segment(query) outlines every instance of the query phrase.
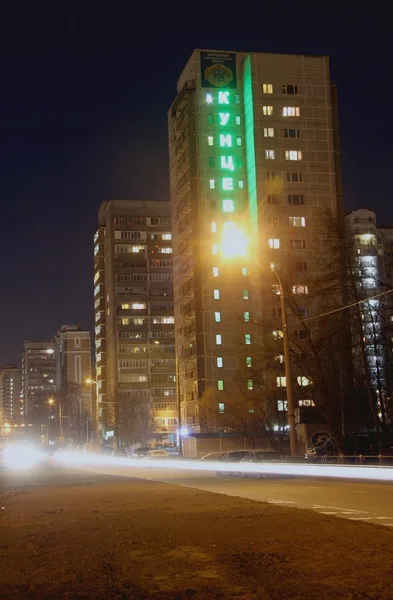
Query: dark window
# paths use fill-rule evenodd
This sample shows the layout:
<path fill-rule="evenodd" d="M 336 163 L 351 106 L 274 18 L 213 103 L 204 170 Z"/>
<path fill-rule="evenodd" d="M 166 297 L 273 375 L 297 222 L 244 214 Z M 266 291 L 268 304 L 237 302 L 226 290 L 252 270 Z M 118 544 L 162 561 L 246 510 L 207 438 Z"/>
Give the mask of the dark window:
<path fill-rule="evenodd" d="M 276 307 L 272 309 L 273 317 L 281 317 L 282 315 L 282 311 L 281 307 Z"/>
<path fill-rule="evenodd" d="M 284 129 L 284 134 L 285 138 L 300 138 L 300 129 Z"/>
<path fill-rule="evenodd" d="M 209 124 L 213 124 L 213 114 L 208 114 L 207 117 L 207 123 Z"/>
<path fill-rule="evenodd" d="M 269 204 L 277 204 L 279 200 L 279 196 L 276 194 L 271 194 L 273 195 L 268 195 L 267 199 Z"/>
<path fill-rule="evenodd" d="M 241 158 L 237 158 L 237 167 L 239 168 L 243 168 L 243 159 Z"/>
<path fill-rule="evenodd" d="M 208 157 L 208 165 L 210 168 L 214 168 L 215 164 L 215 158 L 213 157 Z"/>
<path fill-rule="evenodd" d="M 269 181 L 276 181 L 277 178 L 277 174 L 274 172 L 267 172 L 266 175 L 266 180 Z"/>
<path fill-rule="evenodd" d="M 295 205 L 303 205 L 304 203 L 304 195 L 294 194 L 289 194 L 288 197 L 288 204 Z"/>
<path fill-rule="evenodd" d="M 212 200 L 211 203 L 211 210 L 215 210 L 213 211 L 217 210 L 217 202 L 216 200 Z"/>
<path fill-rule="evenodd" d="M 311 331 L 302 329 L 303 330 L 297 330 L 296 333 L 296 337 L 298 340 L 302 340 L 309 339 L 310 335 L 310 332 Z"/>
<path fill-rule="evenodd" d="M 288 172 L 287 175 L 287 181 L 298 182 L 302 182 L 302 173 L 292 173 Z"/>
<path fill-rule="evenodd" d="M 306 271 L 308 270 L 307 266 L 307 262 L 297 262 L 296 265 L 296 270 L 299 271 Z"/>
<path fill-rule="evenodd" d="M 290 95 L 298 94 L 298 86 L 296 85 L 283 85 L 283 94 L 292 94 Z"/>

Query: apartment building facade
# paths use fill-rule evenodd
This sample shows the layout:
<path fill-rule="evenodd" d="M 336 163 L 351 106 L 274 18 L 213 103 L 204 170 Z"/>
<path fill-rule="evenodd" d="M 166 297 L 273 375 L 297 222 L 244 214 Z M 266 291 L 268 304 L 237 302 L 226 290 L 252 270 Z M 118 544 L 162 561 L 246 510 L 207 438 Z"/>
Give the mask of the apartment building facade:
<path fill-rule="evenodd" d="M 87 381 L 91 378 L 91 337 L 89 331 L 83 331 L 79 325 L 63 325 L 55 336 L 55 351 L 56 371 L 55 375 L 56 395 L 63 405 L 62 410 L 66 438 L 76 439 L 80 442 L 88 441 L 94 437 L 95 433 L 94 421 L 96 417 L 92 399 L 95 391 Z"/>
<path fill-rule="evenodd" d="M 56 377 L 55 343 L 49 341 L 38 342 L 26 341 L 24 344 L 24 350 L 22 356 L 22 391 L 21 395 L 22 401 L 25 425 L 31 426 L 33 434 L 38 437 L 47 435 L 47 429 L 49 410 L 48 401 L 55 396 L 56 388 L 55 375 Z"/>
<path fill-rule="evenodd" d="M 182 424 L 193 432 L 216 431 L 216 423 L 200 410 L 201 400 L 210 388 L 218 402 L 217 412 L 225 412 L 224 403 L 219 401 L 249 357 L 245 356 L 245 346 L 254 344 L 249 323 L 254 319 L 275 315 L 280 326 L 277 282 L 271 264 L 285 281 L 290 294 L 296 295 L 309 316 L 312 312 L 308 298 L 312 280 L 320 269 L 319 230 L 327 212 L 334 218 L 342 218 L 341 187 L 337 112 L 335 90 L 330 81 L 329 61 L 328 57 L 203 50 L 195 50 L 180 76 L 177 86 L 177 96 L 168 113 L 171 199 L 173 236 L 175 322 Z M 308 379 L 301 377 L 299 386 Z M 296 395 L 302 399 L 302 389 Z"/>
<path fill-rule="evenodd" d="M 21 369 L 15 365 L 11 364 L 0 367 L 0 427 L 4 426 L 7 423 L 11 425 L 19 425 L 22 423 L 23 415 L 21 400 L 21 383 L 22 379 L 21 374 Z"/>
<path fill-rule="evenodd" d="M 161 441 L 176 442 L 178 421 L 174 335 L 171 222 L 169 202 L 129 200 L 104 202 L 99 211 L 99 224 L 94 241 L 94 285 L 96 372 L 99 427 L 101 436 L 121 444 Z"/>

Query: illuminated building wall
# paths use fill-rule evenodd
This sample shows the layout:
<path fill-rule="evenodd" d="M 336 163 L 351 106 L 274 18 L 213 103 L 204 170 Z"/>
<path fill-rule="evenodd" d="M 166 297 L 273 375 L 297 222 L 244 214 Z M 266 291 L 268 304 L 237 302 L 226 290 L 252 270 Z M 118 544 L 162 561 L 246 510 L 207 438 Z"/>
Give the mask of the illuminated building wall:
<path fill-rule="evenodd" d="M 55 395 L 56 390 L 55 377 L 56 366 L 55 355 L 55 342 L 36 342 L 26 341 L 24 344 L 24 351 L 22 355 L 22 402 L 24 414 L 24 421 L 26 425 L 31 425 L 35 435 L 39 436 L 47 433 L 48 413 L 48 400 Z"/>
<path fill-rule="evenodd" d="M 328 61 L 326 57 L 195 50 L 179 78 L 177 88 L 178 94 L 168 113 L 172 217 L 173 225 L 175 322 L 183 428 L 192 431 L 215 431 L 215 419 L 201 409 L 201 400 L 206 390 L 211 389 L 219 401 L 220 392 L 230 392 L 232 382 L 244 358 L 245 345 L 253 343 L 248 324 L 259 313 L 270 316 L 279 304 L 269 265 L 273 262 L 294 279 L 290 289 L 308 296 L 308 281 L 318 269 L 319 242 L 316 238 L 323 213 L 328 207 L 335 216 L 338 210 L 339 155 L 337 125 L 334 119 L 335 97 L 331 87 Z"/>
<path fill-rule="evenodd" d="M 94 284 L 96 373 L 100 435 L 111 440 L 117 433 L 117 441 L 123 444 L 151 441 L 176 441 L 178 412 L 176 392 L 173 301 L 171 221 L 169 202 L 133 201 L 112 201 L 103 203 L 99 211 L 99 227 L 94 238 Z"/>
<path fill-rule="evenodd" d="M 23 414 L 21 399 L 21 370 L 14 365 L 5 365 L 0 370 L 0 427 L 4 427 L 5 422 L 6 423 L 17 425 L 22 422 Z"/>

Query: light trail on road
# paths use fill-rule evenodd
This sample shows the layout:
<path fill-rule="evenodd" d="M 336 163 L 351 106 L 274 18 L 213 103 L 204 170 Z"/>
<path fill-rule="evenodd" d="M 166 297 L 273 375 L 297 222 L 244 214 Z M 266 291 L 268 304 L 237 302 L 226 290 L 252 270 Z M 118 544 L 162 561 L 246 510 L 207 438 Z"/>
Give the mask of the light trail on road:
<path fill-rule="evenodd" d="M 173 469 L 197 472 L 244 473 L 291 476 L 328 478 L 339 479 L 352 479 L 368 481 L 393 482 L 393 467 L 350 466 L 346 465 L 314 465 L 279 463 L 229 463 L 218 461 L 207 461 L 180 459 L 153 459 L 149 460 L 102 456 L 90 454 L 72 453 L 65 452 L 56 454 L 55 461 L 70 466 L 106 466 L 148 468 Z"/>

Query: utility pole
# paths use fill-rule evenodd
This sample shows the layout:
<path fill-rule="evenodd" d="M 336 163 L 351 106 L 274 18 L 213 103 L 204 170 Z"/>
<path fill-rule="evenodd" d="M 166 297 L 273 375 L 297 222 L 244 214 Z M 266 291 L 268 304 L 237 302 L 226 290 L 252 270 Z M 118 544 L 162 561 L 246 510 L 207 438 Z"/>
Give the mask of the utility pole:
<path fill-rule="evenodd" d="M 180 390 L 179 371 L 179 367 L 178 356 L 175 348 L 176 356 L 176 368 L 175 372 L 176 380 L 177 405 L 178 419 L 178 442 L 179 454 L 182 455 L 183 453 L 183 448 L 181 430 L 182 419 L 181 416 L 181 405 Z"/>
<path fill-rule="evenodd" d="M 280 278 L 272 263 L 271 268 L 276 276 L 279 283 L 280 293 L 280 298 L 282 318 L 283 342 L 286 384 L 287 404 L 287 415 L 289 428 L 290 444 L 290 452 L 292 456 L 297 456 L 297 438 L 295 420 L 295 410 L 293 394 L 292 379 L 290 356 L 288 332 L 287 310 L 283 286 Z"/>

